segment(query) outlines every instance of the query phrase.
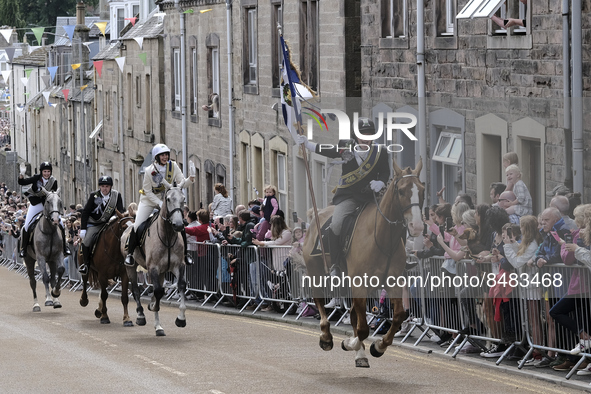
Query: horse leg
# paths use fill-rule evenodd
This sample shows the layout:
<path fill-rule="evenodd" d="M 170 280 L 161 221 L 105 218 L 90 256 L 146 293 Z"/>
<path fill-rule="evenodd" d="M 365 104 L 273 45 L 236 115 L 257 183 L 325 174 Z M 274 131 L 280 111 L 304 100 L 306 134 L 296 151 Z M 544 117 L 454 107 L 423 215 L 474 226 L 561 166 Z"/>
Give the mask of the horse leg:
<path fill-rule="evenodd" d="M 54 298 L 58 298 L 61 294 L 61 287 L 62 277 L 65 271 L 65 267 L 63 265 L 63 258 L 61 262 L 60 262 L 59 258 L 57 264 L 56 262 L 57 268 L 57 279 L 53 279 L 56 281 L 52 284 L 52 289 L 51 294 Z M 55 278 L 55 275 L 52 271 L 52 278 Z M 62 258 L 62 256 L 59 257 Z"/>
<path fill-rule="evenodd" d="M 63 307 L 59 300 L 59 296 L 61 293 L 60 289 L 61 283 L 61 277 L 64 270 L 64 266 L 58 266 L 58 264 L 53 262 L 49 263 L 50 272 L 50 276 L 51 292 L 50 293 L 53 299 L 53 308 L 56 309 Z M 62 272 L 60 273 L 60 268 Z M 56 280 L 56 275 L 58 276 Z"/>
<path fill-rule="evenodd" d="M 186 327 L 186 321 L 185 312 L 186 308 L 185 301 L 186 281 L 185 276 L 185 264 L 180 264 L 177 275 L 178 281 L 178 288 L 180 299 L 179 314 L 175 322 L 177 327 Z"/>
<path fill-rule="evenodd" d="M 154 294 L 151 302 L 148 309 L 154 312 L 155 316 L 155 323 L 154 327 L 156 331 L 156 336 L 164 336 L 166 335 L 160 323 L 159 317 L 160 301 L 163 296 L 165 291 L 163 286 L 164 274 L 160 275 L 157 269 L 153 268 L 150 272 L 150 276 L 152 283 L 154 286 Z"/>
<path fill-rule="evenodd" d="M 351 322 L 354 326 L 354 337 L 343 340 L 341 346 L 343 350 L 350 351 L 355 351 L 355 361 L 356 367 L 369 368 L 369 363 L 365 351 L 365 346 L 363 342 L 369 335 L 369 328 L 367 324 L 365 308 L 366 300 L 365 298 L 353 298 L 352 300 L 353 306 L 351 310 Z"/>
<path fill-rule="evenodd" d="M 30 286 L 32 290 L 33 294 L 34 300 L 33 312 L 40 312 L 41 310 L 40 306 L 38 302 L 36 290 L 36 286 L 37 282 L 35 278 L 34 267 L 34 261 L 28 261 L 28 257 L 25 263 L 27 268 L 27 272 L 29 277 Z"/>
<path fill-rule="evenodd" d="M 146 324 L 146 320 L 143 307 L 141 303 L 140 291 L 139 289 L 137 275 L 136 266 L 132 267 L 126 267 L 128 279 L 131 283 L 133 296 L 136 302 L 136 311 L 137 315 L 136 322 L 137 325 L 142 326 Z"/>
<path fill-rule="evenodd" d="M 53 301 L 50 294 L 50 279 L 49 275 L 47 271 L 47 266 L 46 262 L 43 257 L 39 256 L 37 256 L 38 258 L 37 263 L 42 275 L 42 280 L 46 291 L 46 295 L 45 306 L 53 306 Z"/>
<path fill-rule="evenodd" d="M 107 292 L 108 281 L 105 275 L 102 275 L 99 281 L 101 289 L 101 299 L 99 305 L 99 309 L 95 312 L 95 316 L 100 317 L 100 324 L 110 324 L 110 321 L 107 312 L 106 302 L 108 297 L 108 290 Z"/>
<path fill-rule="evenodd" d="M 79 302 L 82 307 L 86 307 L 88 305 L 89 301 L 87 292 L 88 274 L 83 274 L 82 277 L 82 294 Z"/>
<path fill-rule="evenodd" d="M 320 325 L 322 333 L 320 337 L 319 345 L 323 350 L 328 351 L 333 348 L 333 338 L 330 332 L 330 325 L 326 311 L 324 307 L 325 302 L 325 298 L 316 298 L 315 296 L 314 300 L 321 317 Z"/>
<path fill-rule="evenodd" d="M 123 321 L 124 327 L 132 327 L 133 323 L 130 318 L 128 310 L 129 296 L 129 280 L 125 274 L 125 271 L 123 271 L 120 276 L 121 276 L 122 285 L 121 302 L 123 306 L 124 313 L 123 317 Z M 136 285 L 137 288 L 137 282 Z"/>
<path fill-rule="evenodd" d="M 403 321 L 407 318 L 406 313 L 404 309 L 402 299 L 400 298 L 392 298 L 391 301 L 393 311 L 393 315 L 392 322 L 391 326 L 387 333 L 380 339 L 373 342 L 370 348 L 370 352 L 372 356 L 377 357 L 381 357 L 389 346 L 392 344 L 395 332 L 399 329 Z"/>

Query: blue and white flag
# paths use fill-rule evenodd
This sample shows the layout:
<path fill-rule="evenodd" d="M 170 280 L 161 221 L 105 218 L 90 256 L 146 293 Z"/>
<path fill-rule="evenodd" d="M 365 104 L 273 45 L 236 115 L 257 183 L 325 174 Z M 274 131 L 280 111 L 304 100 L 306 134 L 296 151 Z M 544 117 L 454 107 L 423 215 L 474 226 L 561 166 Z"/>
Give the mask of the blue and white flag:
<path fill-rule="evenodd" d="M 302 129 L 298 130 L 297 124 L 302 126 L 301 107 L 300 99 L 306 100 L 314 97 L 310 90 L 300 83 L 301 82 L 297 72 L 290 67 L 290 54 L 283 37 L 280 38 L 283 55 L 283 61 L 281 87 L 281 100 L 283 117 L 286 125 L 295 141 L 298 134 L 302 133 Z"/>

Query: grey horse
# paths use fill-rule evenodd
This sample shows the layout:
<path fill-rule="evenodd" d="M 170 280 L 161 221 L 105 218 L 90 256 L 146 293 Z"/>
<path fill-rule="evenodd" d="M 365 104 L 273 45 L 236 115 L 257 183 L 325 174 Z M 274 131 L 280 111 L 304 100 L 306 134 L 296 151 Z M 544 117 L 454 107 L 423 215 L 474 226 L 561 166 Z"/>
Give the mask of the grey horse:
<path fill-rule="evenodd" d="M 155 313 L 155 328 L 157 336 L 165 336 L 159 317 L 160 301 L 164 294 L 165 290 L 163 286 L 165 275 L 169 271 L 178 279 L 178 289 L 180 296 L 180 311 L 175 323 L 179 327 L 186 327 L 185 312 L 186 308 L 185 301 L 186 281 L 185 276 L 184 247 L 181 232 L 184 228 L 183 215 L 183 208 L 185 204 L 185 197 L 179 187 L 170 187 L 165 194 L 159 216 L 147 230 L 144 245 L 135 249 L 134 256 L 135 266 L 126 268 L 132 287 L 132 292 L 137 304 L 137 315 L 136 324 L 141 325 L 146 324 L 143 308 L 140 299 L 140 292 L 137 279 L 137 264 L 145 269 L 154 288 L 154 292 L 148 309 Z M 129 227 L 124 233 L 121 240 L 121 250 L 123 255 L 127 254 L 126 245 L 132 227 Z"/>
<path fill-rule="evenodd" d="M 45 306 L 53 306 L 53 308 L 61 308 L 61 304 L 58 298 L 61 293 L 60 286 L 65 269 L 63 264 L 62 231 L 57 227 L 61 225 L 61 217 L 60 213 L 63 212 L 63 204 L 58 194 L 60 189 L 54 192 L 49 192 L 43 189 L 46 199 L 42 213 L 33 233 L 33 238 L 28 247 L 24 258 L 30 283 L 34 298 L 34 303 L 33 312 L 41 312 L 37 297 L 35 273 L 35 262 L 37 262 L 42 276 L 46 291 L 46 297 Z M 49 266 L 49 273 L 46 271 Z M 51 292 L 48 286 L 51 285 Z"/>

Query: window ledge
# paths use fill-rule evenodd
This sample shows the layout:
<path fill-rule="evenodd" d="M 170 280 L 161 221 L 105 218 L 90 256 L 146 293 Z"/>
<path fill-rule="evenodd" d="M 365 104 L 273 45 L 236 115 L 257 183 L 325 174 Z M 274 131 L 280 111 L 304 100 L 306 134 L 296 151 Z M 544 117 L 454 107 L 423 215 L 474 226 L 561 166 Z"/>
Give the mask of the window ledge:
<path fill-rule="evenodd" d="M 221 119 L 217 118 L 208 118 L 208 125 L 210 126 L 219 127 L 221 128 L 222 126 Z"/>
<path fill-rule="evenodd" d="M 487 36 L 487 49 L 532 49 L 533 45 L 532 34 L 526 34 L 528 35 L 496 36 Z"/>
<path fill-rule="evenodd" d="M 409 41 L 408 37 L 405 37 L 401 38 L 380 38 L 379 41 L 379 48 L 382 49 L 409 49 Z"/>
<path fill-rule="evenodd" d="M 445 36 L 439 36 L 434 38 L 433 44 L 433 48 L 436 49 L 457 49 L 458 47 L 457 36 L 453 35 L 449 35 Z"/>
<path fill-rule="evenodd" d="M 277 98 L 281 97 L 280 96 L 281 89 L 279 88 L 272 88 L 272 97 Z"/>
<path fill-rule="evenodd" d="M 197 114 L 191 114 L 190 117 L 191 122 L 196 123 L 198 123 L 198 118 Z"/>
<path fill-rule="evenodd" d="M 244 85 L 244 93 L 247 94 L 259 95 L 258 89 L 258 85 L 254 84 L 246 84 L 248 85 Z"/>
<path fill-rule="evenodd" d="M 174 119 L 181 119 L 181 112 L 177 111 L 171 111 L 172 117 Z"/>

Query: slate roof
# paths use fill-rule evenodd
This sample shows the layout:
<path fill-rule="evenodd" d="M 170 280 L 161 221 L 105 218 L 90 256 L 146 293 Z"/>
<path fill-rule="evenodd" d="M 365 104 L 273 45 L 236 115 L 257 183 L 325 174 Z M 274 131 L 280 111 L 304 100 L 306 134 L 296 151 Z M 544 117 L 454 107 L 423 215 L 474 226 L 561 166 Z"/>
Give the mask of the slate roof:
<path fill-rule="evenodd" d="M 46 57 L 47 51 L 45 47 L 38 47 L 30 53 L 26 55 L 20 56 L 14 59 L 13 60 L 13 64 L 25 65 L 29 65 L 33 66 L 42 67 L 46 66 Z"/>
<path fill-rule="evenodd" d="M 119 56 L 120 56 L 120 48 L 119 50 L 120 43 L 116 41 L 109 44 L 111 45 L 106 45 L 97 55 L 92 58 L 92 60 L 112 60 Z"/>
<path fill-rule="evenodd" d="M 140 21 L 135 24 L 121 39 L 125 40 L 132 39 L 137 37 L 150 38 L 155 38 L 162 34 L 164 30 L 164 26 L 163 19 L 158 16 L 153 16 L 154 12 L 146 21 Z"/>
<path fill-rule="evenodd" d="M 54 45 L 63 46 L 71 46 L 71 42 L 63 26 L 70 25 L 76 25 L 76 16 L 72 17 L 57 17 L 56 26 L 56 33 Z M 85 22 L 86 26 L 90 28 L 92 33 L 92 27 L 96 27 L 93 22 L 98 22 L 103 21 L 98 17 L 86 17 Z M 91 36 L 89 32 L 89 36 Z"/>

